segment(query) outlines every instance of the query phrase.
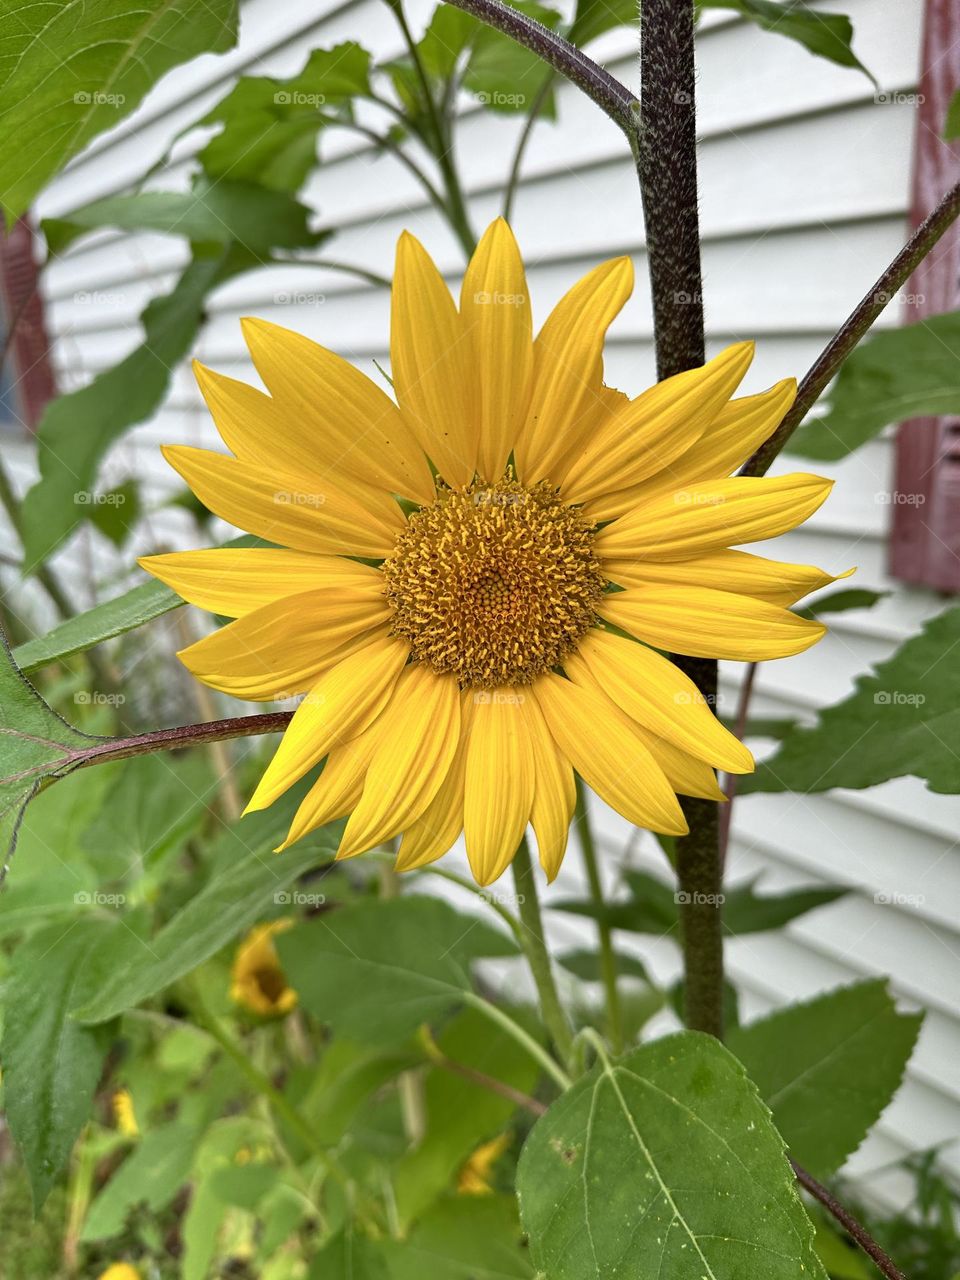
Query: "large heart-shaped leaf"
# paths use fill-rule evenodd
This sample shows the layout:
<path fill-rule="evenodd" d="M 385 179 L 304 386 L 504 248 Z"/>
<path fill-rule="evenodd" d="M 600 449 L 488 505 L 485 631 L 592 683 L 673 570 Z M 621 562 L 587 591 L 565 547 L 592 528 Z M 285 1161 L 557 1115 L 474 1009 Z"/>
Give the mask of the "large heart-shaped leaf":
<path fill-rule="evenodd" d="M 799 1199 L 781 1139 L 764 1104 L 740 1063 L 717 1040 L 687 1031 L 649 1044 L 614 1063 L 602 1062 L 557 1101 L 536 1124 L 521 1155 L 517 1191 L 535 1268 L 551 1280 L 622 1280 L 661 1276 L 676 1280 L 739 1280 L 760 1275 L 765 1280 L 826 1280 L 813 1246 L 813 1229 Z"/>

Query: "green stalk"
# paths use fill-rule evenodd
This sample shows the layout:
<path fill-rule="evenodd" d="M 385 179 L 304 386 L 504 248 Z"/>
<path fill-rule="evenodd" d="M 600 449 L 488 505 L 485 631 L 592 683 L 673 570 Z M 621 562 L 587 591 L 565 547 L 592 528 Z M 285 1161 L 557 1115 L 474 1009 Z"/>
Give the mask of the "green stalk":
<path fill-rule="evenodd" d="M 496 1024 L 522 1046 L 526 1051 L 564 1091 L 572 1085 L 570 1078 L 559 1065 L 525 1029 L 495 1004 L 472 992 L 465 992 L 464 997 L 465 1002 Z"/>
<path fill-rule="evenodd" d="M 560 1000 L 546 943 L 536 883 L 528 845 L 525 836 L 513 861 L 513 873 L 523 933 L 522 944 L 538 993 L 541 1012 L 546 1028 L 561 1059 L 569 1067 L 573 1060 L 573 1032 Z"/>
<path fill-rule="evenodd" d="M 621 1009 L 617 981 L 617 965 L 612 940 L 612 931 L 606 918 L 606 908 L 598 864 L 595 844 L 586 805 L 585 787 L 578 776 L 576 780 L 577 794 L 575 821 L 589 885 L 591 900 L 596 910 L 596 920 L 599 939 L 601 968 L 606 1000 L 608 1030 L 611 1046 L 615 1054 L 621 1053 L 624 1046 Z"/>

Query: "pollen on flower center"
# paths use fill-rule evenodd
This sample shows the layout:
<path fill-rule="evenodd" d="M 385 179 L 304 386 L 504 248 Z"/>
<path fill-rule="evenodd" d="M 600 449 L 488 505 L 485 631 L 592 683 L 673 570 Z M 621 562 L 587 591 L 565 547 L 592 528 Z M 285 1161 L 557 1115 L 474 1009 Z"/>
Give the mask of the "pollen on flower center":
<path fill-rule="evenodd" d="M 409 642 L 413 659 L 429 664 L 437 673 L 453 673 L 464 688 L 529 683 L 569 655 L 595 620 L 595 610 L 606 584 L 593 544 L 596 530 L 575 509 L 562 502 L 548 481 L 526 488 L 508 473 L 493 485 L 478 480 L 459 489 L 441 488 L 435 501 L 414 513 L 383 566 L 386 596 L 393 609 L 393 634 Z"/>

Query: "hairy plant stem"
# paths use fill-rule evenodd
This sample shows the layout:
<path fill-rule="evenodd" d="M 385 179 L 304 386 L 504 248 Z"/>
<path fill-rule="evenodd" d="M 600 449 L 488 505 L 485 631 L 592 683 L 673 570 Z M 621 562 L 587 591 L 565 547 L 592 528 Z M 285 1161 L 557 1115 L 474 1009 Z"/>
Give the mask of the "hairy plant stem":
<path fill-rule="evenodd" d="M 905 1276 L 880 1246 L 844 1206 L 829 1191 L 801 1166 L 791 1159 L 791 1164 L 798 1182 L 811 1196 L 824 1206 L 888 1280 L 906 1280 Z"/>
<path fill-rule="evenodd" d="M 704 363 L 705 353 L 697 179 L 693 0 L 645 0 L 641 10 L 641 83 L 640 134 L 636 160 L 643 201 L 648 261 L 651 282 L 658 378 L 663 379 Z M 721 893 L 720 825 L 717 803 L 701 799 L 684 799 L 683 808 L 690 834 L 678 840 L 676 865 L 685 978 L 685 1021 L 689 1027 L 721 1037 L 723 1033 L 723 941 L 720 903 Z M 674 657 L 674 661 L 692 679 L 715 711 L 717 684 L 717 663 L 709 660 Z"/>
<path fill-rule="evenodd" d="M 522 944 L 537 990 L 544 1023 L 559 1056 L 569 1070 L 573 1061 L 573 1032 L 559 997 L 545 937 L 534 871 L 527 841 L 525 836 L 513 860 L 512 869 L 521 922 L 523 926 Z"/>
<path fill-rule="evenodd" d="M 613 1052 L 618 1055 L 623 1049 L 622 1016 L 617 981 L 617 966 L 612 940 L 612 931 L 604 915 L 605 903 L 592 830 L 586 805 L 585 788 L 579 776 L 576 781 L 577 794 L 575 822 L 584 862 L 592 902 L 597 911 L 597 929 L 599 938 L 601 967 L 605 996 L 609 1038 Z"/>
<path fill-rule="evenodd" d="M 867 333 L 885 308 L 960 214 L 960 182 L 948 191 L 857 305 L 817 358 L 800 383 L 795 401 L 775 431 L 755 452 L 739 472 L 744 476 L 761 476 L 765 473 L 853 350 Z"/>

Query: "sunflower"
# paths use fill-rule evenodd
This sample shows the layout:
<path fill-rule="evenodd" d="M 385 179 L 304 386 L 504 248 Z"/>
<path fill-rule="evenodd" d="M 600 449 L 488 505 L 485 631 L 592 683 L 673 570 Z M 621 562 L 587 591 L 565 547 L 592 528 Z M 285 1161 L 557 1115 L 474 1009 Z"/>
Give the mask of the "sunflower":
<path fill-rule="evenodd" d="M 297 992 L 289 986 L 275 947 L 275 935 L 290 928 L 294 922 L 290 917 L 257 926 L 252 929 L 237 949 L 231 971 L 231 998 L 250 1011 L 262 1017 L 278 1017 L 288 1013 L 297 1005 Z"/>
<path fill-rule="evenodd" d="M 808 474 L 732 479 L 731 474 L 776 427 L 796 394 L 792 379 L 756 395 L 731 400 L 753 357 L 752 343 L 735 343 L 702 367 L 660 382 L 633 399 L 604 385 L 602 353 L 606 330 L 633 290 L 632 262 L 624 256 L 596 267 L 564 294 L 534 340 L 524 267 L 511 230 L 499 219 L 485 233 L 464 275 L 459 309 L 425 248 L 409 233 L 399 240 L 392 296 L 391 379 L 395 399 L 343 358 L 297 334 L 258 319 L 243 322 L 252 360 L 269 394 L 197 365 L 199 385 L 230 455 L 177 445 L 164 454 L 206 507 L 225 520 L 278 546 L 158 555 L 140 562 L 188 601 L 234 620 L 178 655 L 200 681 L 240 698 L 266 701 L 305 694 L 247 808 L 262 810 L 323 760 L 324 769 L 300 805 L 283 848 L 333 819 L 349 814 L 338 856 L 353 856 L 400 835 L 397 869 L 419 868 L 446 853 L 462 833 L 473 874 L 485 886 L 502 875 L 530 823 L 548 879 L 558 874 L 575 800 L 574 773 L 631 823 L 665 834 L 687 830 L 677 795 L 721 799 L 714 769 L 740 774 L 754 768 L 750 751 L 720 724 L 696 687 L 663 653 L 750 661 L 795 655 L 819 640 L 825 629 L 787 607 L 835 578 L 815 567 L 774 562 L 730 547 L 773 537 L 803 522 L 825 500 L 832 482 Z"/>

